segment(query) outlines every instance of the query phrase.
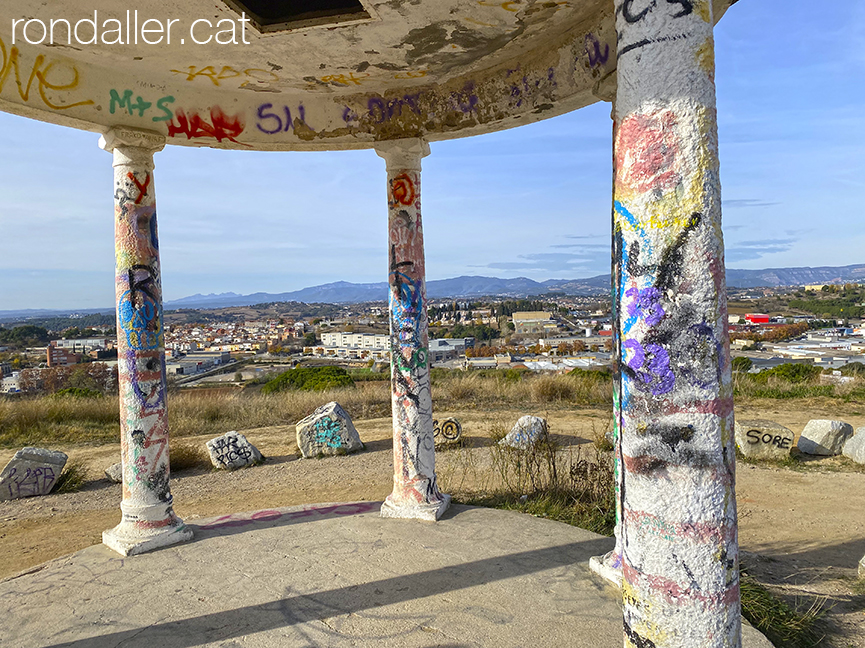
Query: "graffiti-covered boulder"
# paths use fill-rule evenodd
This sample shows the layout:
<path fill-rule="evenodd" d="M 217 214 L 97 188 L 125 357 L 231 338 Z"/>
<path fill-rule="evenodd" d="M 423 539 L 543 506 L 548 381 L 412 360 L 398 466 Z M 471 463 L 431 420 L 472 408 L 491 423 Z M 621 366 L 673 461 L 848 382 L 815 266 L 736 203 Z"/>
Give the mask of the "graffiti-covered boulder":
<path fill-rule="evenodd" d="M 354 452 L 364 447 L 354 426 L 349 416 L 337 402 L 330 402 L 318 408 L 309 416 L 296 424 L 297 444 L 304 458 L 317 457 L 324 455 L 344 454 Z"/>
<path fill-rule="evenodd" d="M 248 466 L 256 465 L 262 462 L 264 458 L 258 449 L 248 441 L 244 435 L 233 430 L 223 435 L 207 441 L 206 444 L 213 466 L 219 469 L 234 470 Z"/>
<path fill-rule="evenodd" d="M 32 447 L 26 447 L 16 452 L 0 474 L 0 501 L 16 499 L 27 497 L 46 495 L 52 490 L 64 467 L 68 458 L 66 454 L 62 452 Z"/>
<path fill-rule="evenodd" d="M 735 420 L 735 439 L 737 447 L 746 458 L 759 459 L 783 459 L 789 456 L 795 436 L 792 430 L 784 426 L 769 420 L 756 419 L 752 420 Z"/>
<path fill-rule="evenodd" d="M 809 420 L 801 434 L 797 446 L 800 451 L 807 454 L 828 456 L 840 454 L 847 439 L 853 435 L 853 429 L 851 425 L 837 420 L 818 420 Z"/>
<path fill-rule="evenodd" d="M 115 483 L 122 483 L 122 462 L 117 462 L 108 467 L 104 472 L 106 478 Z"/>
<path fill-rule="evenodd" d="M 846 441 L 843 447 L 842 454 L 856 462 L 861 464 L 865 464 L 865 427 L 861 427 L 856 430 L 853 436 Z"/>
<path fill-rule="evenodd" d="M 525 415 L 518 420 L 512 429 L 504 438 L 500 440 L 499 444 L 516 448 L 522 450 L 526 450 L 534 446 L 537 442 L 545 437 L 547 433 L 547 423 L 546 419 L 540 417 L 529 415 Z"/>

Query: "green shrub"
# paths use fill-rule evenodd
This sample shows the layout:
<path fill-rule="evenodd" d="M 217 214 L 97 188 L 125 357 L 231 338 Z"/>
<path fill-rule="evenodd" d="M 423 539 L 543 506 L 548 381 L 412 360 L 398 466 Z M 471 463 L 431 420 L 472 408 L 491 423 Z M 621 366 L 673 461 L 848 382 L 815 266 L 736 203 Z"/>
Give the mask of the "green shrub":
<path fill-rule="evenodd" d="M 814 365 L 798 363 L 785 363 L 769 369 L 764 369 L 755 375 L 755 381 L 763 383 L 768 383 L 769 379 L 774 377 L 794 383 L 803 383 L 812 380 L 818 376 L 822 371 L 820 367 Z"/>
<path fill-rule="evenodd" d="M 753 367 L 753 362 L 750 358 L 746 357 L 736 357 L 732 359 L 732 371 L 742 373 L 746 373 Z"/>
<path fill-rule="evenodd" d="M 857 362 L 851 362 L 844 365 L 840 369 L 842 376 L 860 376 L 865 377 L 865 365 L 861 362 L 855 361 Z"/>
<path fill-rule="evenodd" d="M 61 398 L 65 397 L 74 398 L 98 398 L 103 396 L 103 393 L 95 389 L 85 388 L 71 387 L 69 388 L 62 389 L 54 393 L 51 397 L 56 398 Z"/>
<path fill-rule="evenodd" d="M 296 389 L 307 391 L 319 391 L 339 387 L 354 386 L 354 381 L 344 368 L 332 366 L 322 367 L 298 367 L 287 371 L 266 383 L 262 389 L 262 393 L 269 394 L 285 390 Z"/>

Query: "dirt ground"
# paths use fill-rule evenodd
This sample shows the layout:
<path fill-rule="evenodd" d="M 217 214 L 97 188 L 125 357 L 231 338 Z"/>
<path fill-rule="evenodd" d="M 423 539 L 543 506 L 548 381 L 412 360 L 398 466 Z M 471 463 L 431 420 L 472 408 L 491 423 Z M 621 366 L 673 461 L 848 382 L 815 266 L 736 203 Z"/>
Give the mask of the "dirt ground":
<path fill-rule="evenodd" d="M 826 458 L 811 462 L 802 470 L 739 464 L 737 478 L 740 547 L 748 572 L 793 604 L 807 606 L 815 600 L 823 602 L 825 640 L 819 645 L 834 648 L 865 648 L 865 591 L 856 582 L 856 565 L 865 552 L 865 472 L 843 458 Z M 293 425 L 243 431 L 268 459 L 264 465 L 231 473 L 200 468 L 172 473 L 171 487 L 177 512 L 184 520 L 305 503 L 385 499 L 392 487 L 391 422 L 388 418 L 355 421 L 367 450 L 354 455 L 316 460 L 298 460 Z M 101 532 L 119 523 L 120 486 L 104 479 L 103 470 L 119 459 L 119 445 L 55 447 L 86 465 L 91 481 L 80 492 L 0 503 L 0 579 L 101 541 Z M 490 475 L 489 435 L 494 427 L 509 428 L 525 411 L 486 411 L 437 412 L 438 417 L 455 416 L 462 422 L 466 447 L 437 452 L 437 474 L 445 492 L 482 487 Z M 589 442 L 608 428 L 611 416 L 606 410 L 576 409 L 532 412 L 547 417 L 553 434 L 573 452 L 595 453 Z M 832 412 L 781 402 L 767 406 L 737 407 L 736 418 L 768 418 L 789 427 L 798 434 L 810 418 L 841 418 L 856 427 L 865 426 L 865 416 L 852 403 Z M 183 443 L 203 443 L 214 435 L 183 438 Z M 11 457 L 15 449 L 1 449 L 0 466 Z"/>

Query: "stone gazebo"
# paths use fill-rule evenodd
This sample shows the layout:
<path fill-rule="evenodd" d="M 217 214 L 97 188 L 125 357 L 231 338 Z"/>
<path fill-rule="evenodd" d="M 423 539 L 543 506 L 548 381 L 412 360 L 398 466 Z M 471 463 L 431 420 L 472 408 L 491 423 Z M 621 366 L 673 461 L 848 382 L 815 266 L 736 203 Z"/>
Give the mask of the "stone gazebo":
<path fill-rule="evenodd" d="M 44 2 L 6 1 L 0 11 L 0 110 L 99 133 L 101 148 L 113 153 L 116 243 L 116 280 L 123 474 L 122 522 L 102 536 L 105 544 L 126 555 L 188 540 L 192 533 L 173 512 L 170 490 L 161 285 L 153 155 L 168 144 L 243 150 L 328 150 L 374 148 L 386 161 L 395 485 L 382 510 L 384 516 L 437 520 L 450 503 L 436 483 L 429 371 L 421 206 L 421 162 L 432 142 L 514 127 L 569 112 L 598 101 L 612 101 L 614 134 L 613 261 L 618 511 L 617 548 L 592 566 L 623 587 L 625 646 L 641 647 L 740 646 L 740 624 L 732 395 L 726 309 L 714 79 L 713 27 L 734 0 L 307 0 L 191 0 L 180 4 L 143 0 L 131 8 L 112 0 Z"/>

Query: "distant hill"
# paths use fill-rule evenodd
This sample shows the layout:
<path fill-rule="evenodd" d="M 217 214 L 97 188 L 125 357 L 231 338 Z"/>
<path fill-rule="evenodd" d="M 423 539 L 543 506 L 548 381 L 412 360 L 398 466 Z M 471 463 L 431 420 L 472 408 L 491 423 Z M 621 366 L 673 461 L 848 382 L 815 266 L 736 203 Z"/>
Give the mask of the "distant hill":
<path fill-rule="evenodd" d="M 216 308 L 232 306 L 243 306 L 271 302 L 295 301 L 307 303 L 353 303 L 375 301 L 386 301 L 388 297 L 388 286 L 386 282 L 359 284 L 341 281 L 284 293 L 255 293 L 248 295 L 229 293 L 203 295 L 199 294 L 164 303 L 166 308 Z M 463 276 L 449 279 L 428 281 L 427 294 L 430 299 L 490 296 L 512 297 L 517 298 L 554 292 L 589 294 L 601 294 L 609 291 L 609 276 L 602 276 L 581 280 L 550 280 L 539 282 L 523 277 L 511 279 L 477 276 Z"/>
<path fill-rule="evenodd" d="M 839 267 L 812 267 L 778 268 L 759 270 L 742 270 L 727 268 L 726 273 L 727 283 L 729 287 L 747 288 L 769 286 L 794 286 L 823 283 L 852 283 L 865 281 L 865 264 L 858 264 Z"/>
<path fill-rule="evenodd" d="M 607 295 L 610 289 L 610 275 L 605 274 L 583 279 L 553 279 L 540 282 L 524 277 L 509 279 L 479 276 L 462 276 L 449 279 L 434 280 L 427 282 L 427 296 L 432 299 L 491 296 L 518 298 L 557 292 L 584 295 Z M 196 295 L 165 303 L 166 308 L 215 308 L 231 306 L 244 306 L 261 303 L 285 301 L 296 301 L 308 303 L 353 303 L 373 301 L 386 301 L 388 297 L 388 286 L 386 282 L 358 284 L 347 282 L 336 282 L 284 293 L 256 293 L 249 295 L 226 293 L 218 295 Z M 741 288 L 769 287 L 823 283 L 865 282 L 865 263 L 841 267 L 808 267 L 749 270 L 728 268 L 726 273 L 728 286 Z"/>
<path fill-rule="evenodd" d="M 605 274 L 583 279 L 553 279 L 540 282 L 524 277 L 509 279 L 479 276 L 462 276 L 449 279 L 434 280 L 427 282 L 427 294 L 430 299 L 492 297 L 519 298 L 550 293 L 563 293 L 573 295 L 608 295 L 610 288 L 610 275 Z M 198 294 L 164 303 L 167 309 L 195 308 L 218 308 L 276 302 L 331 303 L 355 303 L 388 300 L 388 286 L 386 282 L 370 283 L 355 283 L 340 281 L 282 293 L 269 293 L 261 292 L 245 295 L 230 292 L 204 295 Z M 728 268 L 726 272 L 728 287 L 743 288 L 793 286 L 809 284 L 859 282 L 865 281 L 865 263 L 838 267 L 804 267 L 749 270 Z M 112 312 L 110 308 L 71 311 L 41 309 L 35 310 L 0 311 L 0 321 L 4 320 L 67 315 L 72 312 L 82 313 Z"/>

